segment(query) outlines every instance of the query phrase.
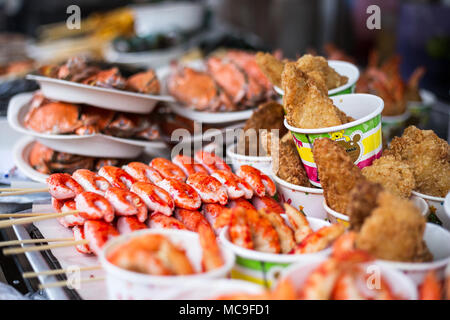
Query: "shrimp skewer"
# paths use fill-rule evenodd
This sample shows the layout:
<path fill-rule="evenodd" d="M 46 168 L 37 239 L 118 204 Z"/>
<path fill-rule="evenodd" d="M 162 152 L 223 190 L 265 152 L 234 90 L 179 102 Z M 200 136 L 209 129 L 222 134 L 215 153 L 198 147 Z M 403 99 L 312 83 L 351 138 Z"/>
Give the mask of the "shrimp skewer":
<path fill-rule="evenodd" d="M 143 200 L 136 194 L 132 192 L 125 189 L 121 189 L 116 187 L 111 187 L 105 192 L 105 197 L 110 203 L 114 207 L 116 215 L 123 216 L 130 216 L 135 215 L 140 222 L 145 222 L 147 218 L 147 208 Z"/>
<path fill-rule="evenodd" d="M 225 188 L 218 180 L 211 176 L 205 173 L 201 172 L 197 172 L 189 176 L 186 182 L 189 185 L 198 193 L 203 203 L 219 203 L 224 206 L 228 201 L 228 197 L 227 192 Z"/>
<path fill-rule="evenodd" d="M 156 228 L 173 229 L 184 230 L 188 230 L 188 228 L 180 221 L 173 217 L 164 215 L 160 213 L 156 213 L 151 215 L 148 221 L 148 224 L 150 228 Z"/>
<path fill-rule="evenodd" d="M 163 178 L 168 178 L 177 180 L 183 182 L 186 180 L 186 176 L 182 169 L 173 163 L 169 160 L 162 158 L 155 158 L 150 162 L 150 166 L 159 172 Z"/>
<path fill-rule="evenodd" d="M 172 160 L 173 163 L 182 169 L 186 176 L 188 177 L 192 174 L 199 172 L 208 173 L 208 171 L 200 164 L 190 157 L 182 155 L 176 155 Z"/>
<path fill-rule="evenodd" d="M 253 189 L 255 194 L 261 197 L 266 195 L 273 196 L 276 191 L 276 187 L 273 181 L 266 175 L 257 169 L 248 165 L 242 165 L 238 170 L 236 174 L 240 177 L 244 179 Z"/>
<path fill-rule="evenodd" d="M 210 174 L 216 170 L 224 170 L 231 171 L 231 168 L 227 165 L 223 159 L 212 153 L 207 152 L 202 150 L 200 150 L 195 153 L 194 157 L 195 161 L 196 161 L 202 165 Z"/>
<path fill-rule="evenodd" d="M 136 182 L 131 186 L 131 191 L 138 195 L 152 212 L 159 212 L 164 214 L 168 216 L 172 215 L 174 208 L 174 202 L 170 194 L 163 189 L 153 184 L 144 182 Z"/>
<path fill-rule="evenodd" d="M 132 162 L 122 167 L 122 169 L 135 179 L 136 181 L 156 184 L 157 183 L 164 179 L 159 172 L 155 169 L 143 163 L 137 162 Z"/>
<path fill-rule="evenodd" d="M 112 206 L 108 200 L 104 197 L 96 193 L 85 191 L 79 194 L 75 198 L 76 208 L 80 213 L 83 218 L 88 219 L 98 220 L 103 219 L 107 222 L 113 221 L 114 217 L 114 210 Z"/>
<path fill-rule="evenodd" d="M 172 197 L 174 202 L 176 206 L 181 208 L 191 210 L 195 210 L 199 209 L 202 203 L 201 199 L 197 192 L 192 187 L 185 183 L 175 179 L 166 178 L 159 183 L 158 186 L 166 191 Z"/>
<path fill-rule="evenodd" d="M 58 174 L 53 174 L 49 177 L 48 177 L 46 181 L 49 188 L 49 193 L 56 199 L 61 200 L 70 199 L 83 192 L 84 190 L 81 185 L 76 182 L 69 174 L 57 173 Z"/>
<path fill-rule="evenodd" d="M 246 199 L 251 199 L 253 195 L 253 190 L 249 184 L 243 179 L 239 177 L 232 172 L 227 170 L 216 170 L 211 173 L 211 176 L 215 178 L 224 185 L 225 189 L 226 188 L 229 199 L 237 199 L 243 197 Z"/>
<path fill-rule="evenodd" d="M 135 179 L 130 176 L 127 172 L 120 168 L 112 166 L 103 166 L 98 172 L 98 174 L 106 179 L 111 185 L 112 186 L 124 189 L 130 189 L 132 185 L 135 181 Z"/>
<path fill-rule="evenodd" d="M 104 195 L 106 190 L 111 186 L 109 182 L 104 178 L 89 170 L 85 169 L 78 169 L 72 174 L 72 178 L 81 185 L 84 191 L 88 191 L 100 194 L 100 195 Z"/>

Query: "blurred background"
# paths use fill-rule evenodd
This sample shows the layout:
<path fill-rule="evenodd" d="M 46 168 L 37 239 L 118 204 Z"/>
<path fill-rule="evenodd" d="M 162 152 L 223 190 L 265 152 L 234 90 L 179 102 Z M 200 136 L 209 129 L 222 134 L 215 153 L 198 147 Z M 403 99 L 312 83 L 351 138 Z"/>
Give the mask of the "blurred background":
<path fill-rule="evenodd" d="M 80 52 L 88 52 L 95 57 L 127 64 L 145 64 L 156 68 L 172 59 L 187 55 L 207 54 L 217 48 L 224 47 L 271 51 L 278 50 L 287 58 L 294 58 L 307 52 L 326 55 L 326 49 L 330 44 L 339 49 L 337 58 L 351 60 L 361 67 L 367 66 L 369 53 L 376 49 L 380 62 L 397 54 L 400 59 L 400 74 L 406 81 L 418 66 L 424 66 L 426 70 L 419 86 L 434 93 L 440 101 L 449 102 L 450 60 L 450 1 L 352 0 L 208 0 L 189 1 L 61 0 L 57 1 L 43 0 L 0 0 L 0 60 L 4 74 L 28 69 L 26 64 L 9 65 L 14 61 L 59 62 Z M 437 105 L 435 115 L 431 115 L 431 122 L 440 136 L 448 137 L 447 104 Z M 82 29 L 68 30 L 64 21 L 70 16 L 65 10 L 71 5 L 77 5 L 81 8 Z M 371 5 L 378 5 L 381 10 L 381 30 L 370 30 L 366 27 L 367 9 Z M 161 10 L 162 14 L 154 14 L 147 8 L 188 3 L 201 6 L 201 12 L 190 8 L 172 12 Z M 151 58 L 143 53 L 165 49 L 163 57 L 154 54 Z M 0 97 L 5 97 L 3 88 Z"/>

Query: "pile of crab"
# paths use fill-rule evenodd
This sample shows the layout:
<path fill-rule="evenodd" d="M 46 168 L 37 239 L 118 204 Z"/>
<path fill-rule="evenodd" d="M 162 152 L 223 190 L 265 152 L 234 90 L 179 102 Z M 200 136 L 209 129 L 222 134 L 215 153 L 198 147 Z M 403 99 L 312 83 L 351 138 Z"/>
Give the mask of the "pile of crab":
<path fill-rule="evenodd" d="M 264 101 L 276 97 L 271 83 L 259 68 L 255 60 L 255 54 L 247 52 L 235 50 L 231 50 L 219 55 L 211 56 L 205 60 L 206 70 L 201 71 L 188 67 L 180 65 L 176 63 L 172 64 L 172 72 L 167 81 L 168 92 L 174 97 L 183 105 L 189 108 L 201 111 L 217 112 L 220 111 L 235 111 L 253 107 Z"/>

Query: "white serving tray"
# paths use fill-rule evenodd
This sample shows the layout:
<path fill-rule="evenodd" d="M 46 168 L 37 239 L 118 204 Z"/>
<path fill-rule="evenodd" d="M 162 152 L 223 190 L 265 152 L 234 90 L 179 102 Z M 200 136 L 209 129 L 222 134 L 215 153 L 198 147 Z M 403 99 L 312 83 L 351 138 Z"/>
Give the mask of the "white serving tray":
<path fill-rule="evenodd" d="M 74 103 L 87 104 L 111 110 L 136 113 L 145 114 L 149 113 L 153 110 L 157 103 L 162 101 L 167 102 L 171 102 L 175 101 L 173 97 L 169 96 L 144 94 L 115 89 L 92 86 L 64 80 L 57 79 L 36 75 L 27 75 L 26 79 L 34 80 L 38 82 L 43 93 L 46 97 L 50 99 Z"/>
<path fill-rule="evenodd" d="M 120 138 L 102 134 L 82 135 L 61 135 L 38 133 L 24 127 L 23 120 L 29 108 L 29 101 L 31 100 L 33 93 L 21 93 L 13 97 L 9 103 L 7 116 L 9 125 L 15 130 L 24 134 L 33 136 L 41 143 L 57 151 L 86 156 L 106 158 L 134 158 L 138 156 L 146 149 L 148 150 L 155 149 L 162 149 L 166 148 L 166 144 L 161 141 L 154 142 Z"/>

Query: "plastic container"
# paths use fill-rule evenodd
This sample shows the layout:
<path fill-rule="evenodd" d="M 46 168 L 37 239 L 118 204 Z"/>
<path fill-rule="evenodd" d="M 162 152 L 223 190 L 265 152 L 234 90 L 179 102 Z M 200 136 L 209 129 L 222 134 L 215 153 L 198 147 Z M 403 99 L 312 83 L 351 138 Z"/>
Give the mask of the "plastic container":
<path fill-rule="evenodd" d="M 419 93 L 423 101 L 407 101 L 407 108 L 409 111 L 411 116 L 410 121 L 413 124 L 422 129 L 426 127 L 429 121 L 431 109 L 436 102 L 436 96 L 431 92 L 422 88 Z"/>
<path fill-rule="evenodd" d="M 373 265 L 379 266 L 381 275 L 382 275 L 395 295 L 404 299 L 405 300 L 416 300 L 418 297 L 417 289 L 413 282 L 406 276 L 400 272 L 390 267 L 381 264 L 377 262 L 373 263 Z M 318 266 L 326 260 L 326 256 L 313 261 L 303 262 L 295 264 L 291 266 L 283 271 L 281 279 L 289 279 L 293 284 L 297 292 L 301 290 L 310 273 L 314 271 Z"/>
<path fill-rule="evenodd" d="M 234 172 L 236 172 L 243 165 L 249 165 L 254 167 L 258 169 L 266 175 L 272 178 L 272 172 L 271 168 L 272 158 L 269 156 L 247 156 L 239 154 L 235 152 L 236 148 L 236 144 L 231 144 L 227 149 L 227 155 L 231 160 L 231 165 Z"/>
<path fill-rule="evenodd" d="M 99 257 L 102 267 L 106 273 L 107 290 L 109 299 L 118 300 L 127 300 L 186 299 L 189 292 L 195 288 L 206 284 L 211 285 L 211 280 L 223 278 L 227 277 L 235 262 L 235 258 L 233 252 L 224 246 L 220 246 L 225 263 L 222 267 L 208 272 L 185 276 L 158 276 L 150 275 L 134 272 L 120 268 L 109 262 L 106 258 L 113 249 L 132 238 L 141 236 L 147 234 L 160 234 L 166 236 L 175 244 L 185 249 L 186 253 L 194 268 L 199 272 L 201 269 L 201 263 L 202 251 L 197 234 L 189 231 L 162 229 L 147 229 L 122 235 L 111 240 L 104 246 Z"/>
<path fill-rule="evenodd" d="M 373 161 L 381 156 L 382 148 L 381 113 L 383 109 L 384 103 L 382 99 L 374 95 L 366 94 L 349 94 L 332 97 L 334 105 L 347 114 L 358 120 L 345 124 L 332 127 L 316 129 L 303 129 L 294 127 L 288 124 L 286 118 L 284 121 L 285 127 L 291 132 L 298 151 L 310 181 L 314 185 L 320 187 L 320 183 L 318 177 L 317 167 L 313 158 L 312 147 L 315 139 L 325 137 L 330 138 L 343 146 L 351 157 L 354 163 L 361 169 L 372 164 Z"/>
<path fill-rule="evenodd" d="M 229 240 L 228 227 L 224 227 L 220 234 L 220 240 L 223 245 L 234 252 L 236 256 L 236 263 L 231 273 L 231 278 L 245 280 L 253 282 L 269 288 L 273 285 L 280 275 L 282 270 L 293 263 L 301 261 L 310 261 L 319 257 L 328 256 L 331 251 L 331 247 L 316 253 L 306 254 L 276 254 L 260 252 L 243 248 L 234 244 Z M 314 231 L 331 224 L 323 220 L 307 217 L 311 227 Z M 287 221 L 286 217 L 283 215 L 286 220 Z"/>
<path fill-rule="evenodd" d="M 327 213 L 323 205 L 324 198 L 323 193 L 323 189 L 298 186 L 281 179 L 272 172 L 272 178 L 276 184 L 280 203 L 287 203 L 305 214 L 306 216 L 321 219 L 327 219 Z"/>
<path fill-rule="evenodd" d="M 354 65 L 348 62 L 342 61 L 333 60 L 329 60 L 328 65 L 334 69 L 338 74 L 343 75 L 348 77 L 348 82 L 345 84 L 334 89 L 328 90 L 328 95 L 331 96 L 346 94 L 354 93 L 356 84 L 359 78 L 360 73 L 358 68 Z M 284 96 L 284 90 L 274 85 L 275 90 L 280 96 Z"/>
<path fill-rule="evenodd" d="M 428 204 L 430 212 L 430 214 L 435 214 L 440 221 L 442 222 L 442 226 L 448 230 L 450 230 L 450 216 L 445 212 L 444 205 L 444 200 L 446 200 L 442 197 L 438 197 L 426 195 L 412 190 L 412 194 L 417 197 L 424 199 Z"/>

